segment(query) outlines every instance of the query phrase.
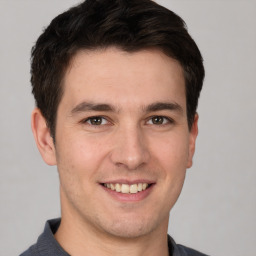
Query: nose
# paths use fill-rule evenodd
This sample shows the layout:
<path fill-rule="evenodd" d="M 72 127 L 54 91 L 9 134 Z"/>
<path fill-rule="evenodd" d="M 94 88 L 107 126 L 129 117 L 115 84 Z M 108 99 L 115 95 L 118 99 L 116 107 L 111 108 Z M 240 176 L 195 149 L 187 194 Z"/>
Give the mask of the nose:
<path fill-rule="evenodd" d="M 148 163 L 150 156 L 148 147 L 146 139 L 143 134 L 139 127 L 126 127 L 119 130 L 116 135 L 114 141 L 113 140 L 114 147 L 111 153 L 111 160 L 115 165 L 124 167 L 129 170 L 135 170 L 144 165 Z"/>

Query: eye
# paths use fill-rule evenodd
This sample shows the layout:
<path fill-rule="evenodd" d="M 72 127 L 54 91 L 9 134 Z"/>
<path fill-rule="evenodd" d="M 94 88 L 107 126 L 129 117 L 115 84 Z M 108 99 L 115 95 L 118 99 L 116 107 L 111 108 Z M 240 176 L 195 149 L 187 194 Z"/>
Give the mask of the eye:
<path fill-rule="evenodd" d="M 148 122 L 148 124 L 159 125 L 164 125 L 170 123 L 172 123 L 172 120 L 169 118 L 162 116 L 153 116 L 155 117 L 151 117 Z"/>
<path fill-rule="evenodd" d="M 109 122 L 104 118 L 100 116 L 94 116 L 96 117 L 91 117 L 86 119 L 84 122 L 84 123 L 88 123 L 90 125 L 96 126 L 105 125 Z"/>

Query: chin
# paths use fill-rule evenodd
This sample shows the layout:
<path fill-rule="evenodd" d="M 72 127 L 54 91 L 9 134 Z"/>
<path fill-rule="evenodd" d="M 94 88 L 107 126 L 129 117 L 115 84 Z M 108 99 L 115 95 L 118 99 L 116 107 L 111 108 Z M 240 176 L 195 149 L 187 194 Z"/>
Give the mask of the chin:
<path fill-rule="evenodd" d="M 159 226 L 157 221 L 150 221 L 142 216 L 140 217 L 142 218 L 121 219 L 115 219 L 111 224 L 110 222 L 106 223 L 102 223 L 101 227 L 105 232 L 106 233 L 112 236 L 125 239 L 129 239 L 143 237 L 152 232 Z"/>

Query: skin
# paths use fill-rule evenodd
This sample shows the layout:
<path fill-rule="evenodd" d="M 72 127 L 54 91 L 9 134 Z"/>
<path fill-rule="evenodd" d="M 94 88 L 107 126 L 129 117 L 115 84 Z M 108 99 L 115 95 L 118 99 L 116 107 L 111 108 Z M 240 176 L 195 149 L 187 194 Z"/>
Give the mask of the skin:
<path fill-rule="evenodd" d="M 197 114 L 191 130 L 188 129 L 186 108 L 185 85 L 183 70 L 179 63 L 155 49 L 139 51 L 134 53 L 127 53 L 115 48 L 109 48 L 104 50 L 78 52 L 73 58 L 64 78 L 64 93 L 57 112 L 56 131 L 56 140 L 55 145 L 40 110 L 35 109 L 32 115 L 32 129 L 40 152 L 47 165 L 57 165 L 60 178 L 60 188 L 62 215 L 61 224 L 55 236 L 57 240 L 70 255 L 168 255 L 167 239 L 166 237 L 170 211 L 181 192 L 187 168 L 191 167 L 197 133 Z M 112 195 L 100 184 L 120 180 L 126 183 L 145 180 L 153 184 L 146 196 L 139 198 L 128 197 L 120 198 Z M 92 122 L 92 117 L 98 117 L 98 125 Z"/>

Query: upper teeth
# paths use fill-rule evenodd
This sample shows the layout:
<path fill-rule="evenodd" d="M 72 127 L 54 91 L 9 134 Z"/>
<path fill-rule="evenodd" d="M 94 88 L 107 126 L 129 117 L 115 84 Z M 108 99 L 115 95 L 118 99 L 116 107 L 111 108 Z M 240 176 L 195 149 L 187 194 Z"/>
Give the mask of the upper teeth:
<path fill-rule="evenodd" d="M 131 184 L 131 185 L 126 184 L 122 184 L 104 183 L 104 186 L 112 190 L 115 190 L 116 192 L 127 193 L 135 193 L 140 192 L 146 189 L 149 185 L 146 183 Z"/>

